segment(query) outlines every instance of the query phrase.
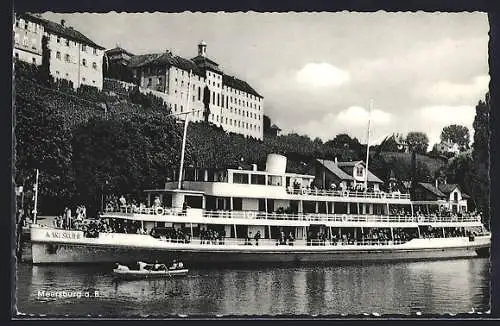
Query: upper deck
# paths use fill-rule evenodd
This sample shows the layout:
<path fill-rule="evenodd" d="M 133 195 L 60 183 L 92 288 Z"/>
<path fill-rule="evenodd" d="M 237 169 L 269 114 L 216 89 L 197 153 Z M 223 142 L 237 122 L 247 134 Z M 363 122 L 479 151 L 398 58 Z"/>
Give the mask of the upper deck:
<path fill-rule="evenodd" d="M 410 204 L 410 194 L 393 191 L 389 193 L 383 192 L 379 187 L 382 181 L 375 176 L 364 167 L 363 162 L 332 162 L 323 160 L 324 165 L 318 166 L 319 171 L 314 171 L 316 175 L 292 173 L 286 172 L 287 161 L 286 157 L 275 154 L 269 154 L 265 170 L 258 170 L 255 164 L 249 169 L 227 169 L 219 170 L 195 169 L 185 175 L 182 182 L 182 190 L 199 192 L 206 196 L 250 198 L 305 201 L 331 201 L 361 203 L 383 203 Z M 164 192 L 178 189 L 178 182 L 167 182 L 164 189 L 147 190 L 151 192 Z M 326 175 L 326 168 L 337 173 L 339 177 Z"/>
<path fill-rule="evenodd" d="M 419 215 L 421 216 L 346 214 L 301 213 L 297 214 L 277 213 L 270 213 L 255 211 L 211 211 L 189 208 L 184 211 L 181 209 L 157 207 L 141 208 L 128 206 L 124 206 L 117 210 L 106 212 L 102 217 L 107 218 L 117 218 L 141 221 L 205 224 L 227 224 L 250 225 L 297 226 L 306 226 L 316 224 L 323 224 L 328 226 L 351 227 L 415 227 L 419 225 L 430 225 L 434 227 L 482 226 L 480 216 L 469 214 L 455 216 Z"/>

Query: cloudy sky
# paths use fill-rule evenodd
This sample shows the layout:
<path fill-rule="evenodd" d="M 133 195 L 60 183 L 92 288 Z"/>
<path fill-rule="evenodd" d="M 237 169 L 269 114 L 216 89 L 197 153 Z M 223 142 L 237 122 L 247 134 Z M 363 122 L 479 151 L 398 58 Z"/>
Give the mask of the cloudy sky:
<path fill-rule="evenodd" d="M 219 64 L 225 72 L 248 81 L 265 99 L 265 113 L 286 133 L 295 132 L 327 140 L 344 131 L 365 143 L 370 99 L 373 100 L 371 141 L 380 141 L 384 136 L 397 132 L 421 131 L 427 133 L 432 143 L 438 141 L 441 130 L 444 126 L 454 123 L 466 125 L 472 131 L 476 103 L 485 96 L 489 81 L 487 55 L 489 29 L 487 15 L 483 13 L 339 13 L 283 13 L 279 14 L 247 13 L 116 14 L 63 14 L 45 13 L 44 17 L 57 21 L 62 19 L 107 49 L 118 45 L 136 54 L 163 51 L 167 49 L 183 57 L 192 58 L 197 54 L 196 45 L 201 40 L 208 42 L 207 55 Z"/>

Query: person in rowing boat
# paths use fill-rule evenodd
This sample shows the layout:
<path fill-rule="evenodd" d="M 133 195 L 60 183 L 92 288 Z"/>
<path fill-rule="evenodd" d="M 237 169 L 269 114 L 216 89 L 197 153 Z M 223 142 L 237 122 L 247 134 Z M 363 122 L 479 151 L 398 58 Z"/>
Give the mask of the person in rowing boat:
<path fill-rule="evenodd" d="M 178 269 L 178 265 L 176 261 L 177 260 L 173 260 L 172 266 L 168 269 L 173 270 L 174 270 Z"/>

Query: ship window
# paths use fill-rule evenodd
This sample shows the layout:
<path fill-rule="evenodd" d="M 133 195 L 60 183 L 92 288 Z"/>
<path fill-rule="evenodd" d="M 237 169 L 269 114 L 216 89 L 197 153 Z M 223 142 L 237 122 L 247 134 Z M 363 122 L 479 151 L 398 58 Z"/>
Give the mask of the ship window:
<path fill-rule="evenodd" d="M 240 173 L 234 173 L 233 176 L 233 183 L 242 184 L 248 184 L 248 174 Z"/>
<path fill-rule="evenodd" d="M 256 174 L 252 174 L 251 177 L 251 184 L 256 184 L 265 185 L 265 175 Z"/>
<path fill-rule="evenodd" d="M 269 176 L 268 177 L 268 185 L 279 186 L 283 185 L 282 184 L 282 178 L 281 176 L 277 176 L 271 175 Z"/>

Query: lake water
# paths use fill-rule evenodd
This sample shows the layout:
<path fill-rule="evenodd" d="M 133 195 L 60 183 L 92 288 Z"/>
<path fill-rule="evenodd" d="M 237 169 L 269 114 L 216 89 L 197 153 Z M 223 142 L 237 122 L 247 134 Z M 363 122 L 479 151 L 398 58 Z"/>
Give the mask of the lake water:
<path fill-rule="evenodd" d="M 194 269 L 184 278 L 115 282 L 110 272 L 112 266 L 34 266 L 28 263 L 20 263 L 17 268 L 17 310 L 22 313 L 38 315 L 100 316 L 105 317 L 128 316 L 229 315 L 264 315 L 297 314 L 316 315 L 376 313 L 383 314 L 428 314 L 465 313 L 472 310 L 484 312 L 489 310 L 489 295 L 490 266 L 488 258 L 472 258 L 455 260 L 381 264 L 360 264 L 340 266 L 242 268 Z M 61 297 L 66 296 L 80 294 L 80 297 Z"/>

